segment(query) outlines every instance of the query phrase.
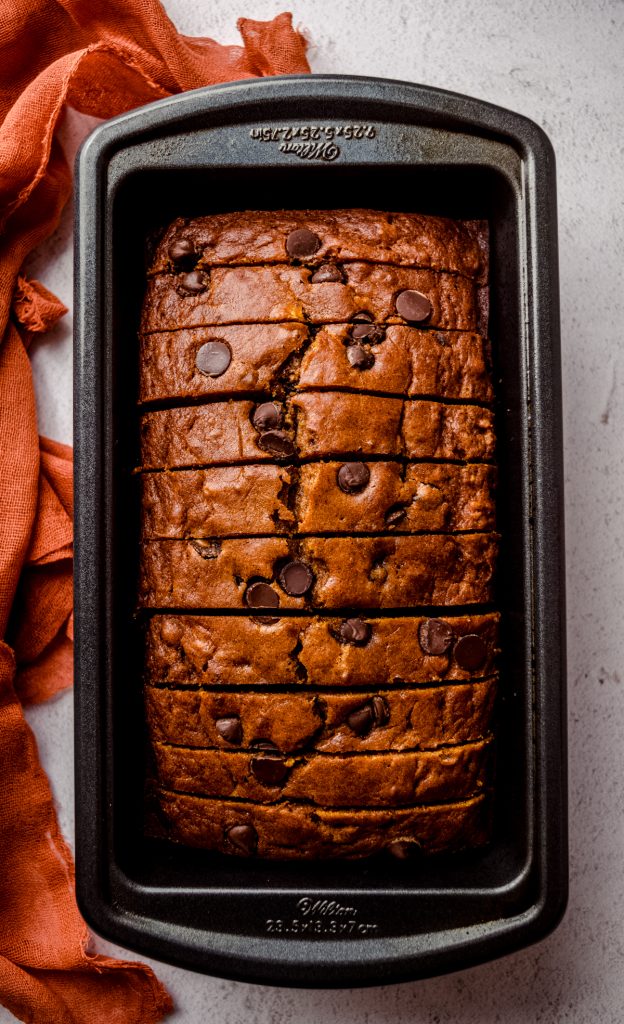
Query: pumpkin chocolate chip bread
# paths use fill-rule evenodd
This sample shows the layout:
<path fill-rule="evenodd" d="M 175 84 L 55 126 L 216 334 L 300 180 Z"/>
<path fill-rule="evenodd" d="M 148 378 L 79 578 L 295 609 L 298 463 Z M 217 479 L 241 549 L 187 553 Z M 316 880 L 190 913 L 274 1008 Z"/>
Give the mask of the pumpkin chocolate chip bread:
<path fill-rule="evenodd" d="M 467 681 L 491 675 L 498 650 L 499 614 L 492 613 L 430 617 L 415 615 L 380 616 L 224 615 L 154 614 L 146 624 L 145 662 L 148 683 L 200 687 L 288 688 L 297 692 L 310 685 L 319 691 L 334 687 L 360 689 L 387 685 Z"/>
<path fill-rule="evenodd" d="M 489 602 L 492 596 L 492 580 L 498 544 L 496 533 L 381 535 L 374 537 L 306 537 L 295 540 L 284 537 L 229 538 L 222 540 L 148 540 L 142 545 L 139 585 L 139 604 L 146 608 L 266 609 L 405 608 L 415 605 L 457 605 Z"/>
<path fill-rule="evenodd" d="M 453 532 L 493 530 L 495 523 L 493 495 L 497 475 L 492 465 L 413 462 L 409 463 L 379 461 L 362 463 L 368 475 L 365 487 L 344 489 L 338 481 L 344 463 L 336 461 L 321 461 L 297 466 L 260 466 L 220 467 L 143 475 L 143 535 L 147 540 L 168 537 L 222 537 L 252 532 L 258 535 L 306 533 Z M 227 497 L 241 494 L 241 503 L 227 516 Z M 248 504 L 247 493 L 253 487 L 254 505 Z M 214 547 L 205 549 L 205 557 L 210 559 Z"/>
<path fill-rule="evenodd" d="M 305 749 L 331 753 L 395 750 L 421 750 L 466 743 L 484 738 L 489 732 L 497 682 L 495 675 L 482 680 L 417 687 L 376 688 L 357 692 L 342 692 L 338 690 L 257 692 L 252 690 L 207 688 L 181 689 L 168 684 L 145 686 L 145 704 L 150 732 L 154 741 L 185 747 L 210 747 L 226 749 L 249 749 L 264 741 L 286 754 Z"/>
<path fill-rule="evenodd" d="M 385 455 L 407 459 L 488 460 L 495 453 L 492 409 L 471 405 L 447 405 L 440 402 L 424 401 L 331 392 L 308 392 L 283 401 L 255 402 L 243 400 L 148 412 L 141 419 L 141 461 L 144 469 L 185 467 L 195 465 L 290 459 L 308 459 L 347 455 L 357 458 Z"/>
<path fill-rule="evenodd" d="M 219 214 L 191 219 L 177 218 L 164 232 L 150 262 L 150 274 L 207 268 L 211 266 L 279 263 L 302 260 L 318 268 L 341 261 L 363 260 L 454 272 L 484 282 L 487 276 L 487 221 L 457 221 L 440 217 L 357 209 L 346 210 L 301 211 L 297 214 L 287 211 L 261 211 Z"/>
<path fill-rule="evenodd" d="M 489 738 L 457 746 L 441 747 L 434 751 L 353 752 L 341 754 L 314 752 L 285 755 L 265 741 L 259 741 L 255 750 L 247 751 L 180 747 L 158 742 L 153 743 L 156 781 L 163 788 L 180 793 L 194 793 L 210 797 L 236 798 L 262 803 L 272 803 L 284 799 L 309 802 L 329 807 L 393 807 L 467 798 L 485 786 L 491 755 L 491 743 Z"/>
<path fill-rule="evenodd" d="M 160 836 L 246 857 L 355 857 L 380 852 L 459 850 L 488 840 L 499 616 L 490 607 L 499 538 L 495 530 L 495 441 L 487 318 L 487 224 L 419 215 L 354 210 L 225 214 L 173 222 L 152 254 L 140 334 L 140 430 L 141 550 L 138 604 L 147 616 L 144 686 L 153 767 L 148 796 Z"/>
<path fill-rule="evenodd" d="M 296 322 L 325 324 L 349 322 L 364 310 L 375 323 L 422 324 L 442 329 L 482 332 L 484 318 L 478 285 L 472 280 L 444 272 L 354 262 L 344 267 L 341 279 L 321 283 L 314 280 L 315 274 L 308 267 L 283 265 L 221 267 L 181 274 L 160 274 L 149 280 L 140 329 L 145 333 L 215 325 Z"/>
<path fill-rule="evenodd" d="M 492 805 L 487 792 L 465 800 L 389 809 L 332 809 L 286 801 L 266 805 L 242 800 L 212 799 L 160 789 L 156 795 L 159 824 L 158 833 L 191 846 L 207 848 L 242 857 L 254 856 L 279 859 L 350 859 L 384 852 L 401 859 L 414 855 L 457 851 L 487 843 L 491 827 Z"/>
<path fill-rule="evenodd" d="M 140 339 L 139 398 L 144 403 L 163 400 L 237 396 L 242 393 L 266 394 L 280 400 L 293 391 L 327 387 L 410 396 L 420 395 L 489 403 L 493 397 L 490 373 L 490 346 L 488 340 L 475 333 L 426 330 L 408 326 L 388 325 L 383 332 L 383 344 L 379 344 L 380 330 L 362 335 L 362 322 L 345 325 L 326 325 L 318 328 L 302 323 L 235 325 L 142 334 Z"/>

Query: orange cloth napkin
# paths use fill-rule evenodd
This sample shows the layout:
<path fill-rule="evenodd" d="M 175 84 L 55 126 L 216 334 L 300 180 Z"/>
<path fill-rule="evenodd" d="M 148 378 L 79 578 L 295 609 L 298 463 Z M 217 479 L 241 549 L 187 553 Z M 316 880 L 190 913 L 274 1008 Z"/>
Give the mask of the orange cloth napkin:
<path fill-rule="evenodd" d="M 271 22 L 239 21 L 244 46 L 222 46 L 212 40 L 180 36 L 156 0 L 0 0 L 0 511 L 0 639 L 0 720 L 0 1000 L 17 1018 L 37 1024 L 151 1024 L 172 1009 L 169 996 L 146 965 L 119 961 L 88 952 L 88 933 L 75 904 L 71 854 L 59 830 L 48 781 L 40 766 L 35 740 L 22 712 L 22 702 L 42 701 L 71 683 L 72 599 L 72 449 L 38 436 L 28 344 L 33 334 L 47 331 L 66 310 L 44 286 L 19 275 L 25 256 L 54 230 L 71 189 L 71 174 L 54 131 L 66 103 L 91 116 L 110 117 L 144 103 L 202 85 L 255 76 L 309 71 L 303 39 L 292 27 L 290 14 L 281 14 Z"/>

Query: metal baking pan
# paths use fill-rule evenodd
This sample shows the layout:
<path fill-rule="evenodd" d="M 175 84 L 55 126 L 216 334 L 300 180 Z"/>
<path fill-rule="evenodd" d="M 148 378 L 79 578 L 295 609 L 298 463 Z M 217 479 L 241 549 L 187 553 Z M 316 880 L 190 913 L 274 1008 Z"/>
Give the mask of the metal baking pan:
<path fill-rule="evenodd" d="M 100 125 L 78 154 L 77 181 L 75 344 L 76 545 L 76 845 L 78 901 L 94 930 L 128 948 L 186 967 L 240 980 L 307 987 L 347 987 L 410 980 L 466 967 L 520 948 L 546 935 L 562 917 L 567 897 L 567 834 L 563 502 L 555 164 L 549 140 L 532 121 L 487 103 L 418 85 L 356 77 L 304 76 L 265 79 L 202 89 L 150 105 Z M 146 238 L 175 216 L 252 208 L 350 207 L 419 211 L 489 220 L 491 231 L 491 335 L 495 352 L 500 475 L 498 513 L 503 545 L 497 584 L 503 623 L 494 837 L 488 849 L 400 864 L 380 858 L 337 863 L 247 861 L 179 846 L 143 836 L 144 737 L 138 631 L 133 613 L 138 536 L 138 509 L 130 472 L 137 459 L 137 326 L 144 285 Z"/>

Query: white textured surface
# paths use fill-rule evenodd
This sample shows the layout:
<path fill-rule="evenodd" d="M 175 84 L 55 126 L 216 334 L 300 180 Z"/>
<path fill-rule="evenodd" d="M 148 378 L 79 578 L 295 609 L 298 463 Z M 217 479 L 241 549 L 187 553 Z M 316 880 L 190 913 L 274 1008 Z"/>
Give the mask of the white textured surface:
<path fill-rule="evenodd" d="M 624 1014 L 624 872 L 624 805 L 622 771 L 624 632 L 620 623 L 624 606 L 623 507 L 624 358 L 622 354 L 624 235 L 623 185 L 624 129 L 624 4 L 615 0 L 476 0 L 470 5 L 453 1 L 297 0 L 290 9 L 311 40 L 310 58 L 315 71 L 379 75 L 423 82 L 480 97 L 529 115 L 545 128 L 555 147 L 558 162 L 567 496 L 566 501 L 569 632 L 571 895 L 568 913 L 560 928 L 542 944 L 494 963 L 440 979 L 383 989 L 311 993 L 229 983 L 157 965 L 179 1007 L 173 1019 L 181 1024 L 435 1024 L 523 1024 L 537 1021 L 620 1024 Z M 42 430 L 55 438 L 71 440 L 70 317 L 33 352 Z M 67 695 L 28 714 L 39 739 L 43 761 L 51 775 L 64 829 L 72 831 L 71 698 Z M 236 16 L 269 17 L 286 6 L 277 0 L 168 1 L 166 7 L 181 31 L 234 42 Z M 57 234 L 33 262 L 31 271 L 69 303 L 71 299 L 70 213 Z M 71 116 L 63 134 L 70 147 L 81 134 L 83 119 Z M 0 1010 L 0 1023 L 12 1019 Z"/>

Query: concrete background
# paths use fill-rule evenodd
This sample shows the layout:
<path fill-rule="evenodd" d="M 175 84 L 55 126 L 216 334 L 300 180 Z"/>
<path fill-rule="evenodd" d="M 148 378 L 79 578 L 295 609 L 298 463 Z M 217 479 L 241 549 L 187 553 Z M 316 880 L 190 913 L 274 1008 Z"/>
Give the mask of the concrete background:
<path fill-rule="evenodd" d="M 624 321 L 624 172 L 624 3 L 617 0 L 473 0 L 472 4 L 441 0 L 342 0 L 294 0 L 291 10 L 310 40 L 313 71 L 379 75 L 427 83 L 489 100 L 530 116 L 545 128 L 555 147 L 558 163 L 562 324 L 566 453 L 566 506 L 569 639 L 571 894 L 568 913 L 559 929 L 541 944 L 502 960 L 440 979 L 373 990 L 311 992 L 264 988 L 203 977 L 162 965 L 154 965 L 176 998 L 175 1024 L 365 1024 L 478 1024 L 548 1022 L 619 1024 L 624 1017 L 624 892 L 622 862 L 624 831 L 623 753 L 624 560 L 622 539 L 624 484 L 622 439 L 624 428 L 622 325 Z M 33 351 L 42 433 L 71 442 L 71 315 Z M 53 785 L 65 834 L 73 835 L 71 735 L 72 697 L 68 694 L 29 713 Z M 286 5 L 278 0 L 166 0 L 167 9 L 181 32 L 235 42 L 237 15 L 268 19 Z M 31 261 L 30 271 L 71 305 L 71 213 L 68 209 L 58 233 Z M 71 152 L 90 125 L 87 119 L 71 114 L 62 130 L 65 147 Z M 0 1009 L 1 1024 L 12 1017 Z M 96 939 L 98 949 L 114 949 Z"/>

